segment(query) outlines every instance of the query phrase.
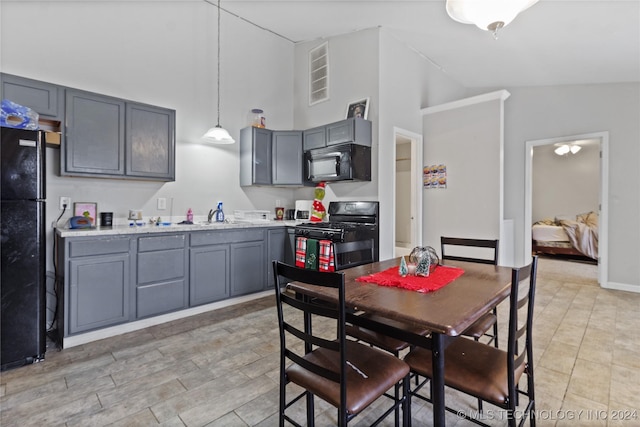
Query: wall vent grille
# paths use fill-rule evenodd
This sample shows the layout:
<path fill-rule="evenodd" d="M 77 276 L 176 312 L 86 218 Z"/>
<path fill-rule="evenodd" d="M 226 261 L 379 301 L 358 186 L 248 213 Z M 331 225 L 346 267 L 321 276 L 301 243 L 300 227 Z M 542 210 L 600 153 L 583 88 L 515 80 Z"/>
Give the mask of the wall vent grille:
<path fill-rule="evenodd" d="M 326 42 L 321 45 L 309 51 L 309 105 L 313 105 L 320 102 L 325 101 L 329 99 L 329 63 L 328 42 Z"/>

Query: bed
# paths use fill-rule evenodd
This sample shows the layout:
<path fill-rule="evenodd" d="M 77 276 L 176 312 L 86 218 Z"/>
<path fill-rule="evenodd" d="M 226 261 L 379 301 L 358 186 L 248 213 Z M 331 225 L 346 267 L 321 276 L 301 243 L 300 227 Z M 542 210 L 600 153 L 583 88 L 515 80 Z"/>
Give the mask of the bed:
<path fill-rule="evenodd" d="M 568 256 L 597 261 L 598 255 L 598 216 L 594 211 L 574 216 L 558 216 L 552 219 L 538 221 L 532 225 L 532 252 L 537 255 Z"/>

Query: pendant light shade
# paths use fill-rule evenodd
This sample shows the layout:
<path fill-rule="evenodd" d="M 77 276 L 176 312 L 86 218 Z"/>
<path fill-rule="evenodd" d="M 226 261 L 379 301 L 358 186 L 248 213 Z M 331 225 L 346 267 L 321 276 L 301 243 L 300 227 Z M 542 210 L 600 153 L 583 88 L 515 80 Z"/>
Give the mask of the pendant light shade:
<path fill-rule="evenodd" d="M 223 128 L 219 125 L 211 128 L 202 136 L 203 141 L 210 143 L 217 144 L 233 144 L 235 141 L 230 135 L 228 131 Z"/>
<path fill-rule="evenodd" d="M 220 0 L 218 0 L 217 9 L 218 17 L 217 36 L 217 125 L 211 128 L 203 135 L 202 140 L 205 142 L 215 144 L 232 144 L 236 141 L 230 136 L 229 132 L 220 126 L 220 32 L 221 26 Z"/>
<path fill-rule="evenodd" d="M 446 0 L 446 9 L 449 16 L 456 21 L 467 24 L 474 24 L 479 28 L 486 31 L 491 31 L 496 39 L 498 30 L 513 21 L 518 14 L 535 4 L 538 0 Z"/>

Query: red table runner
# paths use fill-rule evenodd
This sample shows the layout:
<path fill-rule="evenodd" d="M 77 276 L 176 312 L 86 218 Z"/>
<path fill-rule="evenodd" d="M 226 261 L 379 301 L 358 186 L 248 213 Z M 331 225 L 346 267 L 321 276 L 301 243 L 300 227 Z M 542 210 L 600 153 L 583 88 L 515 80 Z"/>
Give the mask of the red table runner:
<path fill-rule="evenodd" d="M 427 277 L 408 275 L 403 277 L 398 274 L 399 267 L 395 266 L 374 274 L 359 277 L 355 281 L 377 284 L 383 286 L 389 286 L 398 287 L 419 292 L 425 293 L 437 290 L 443 287 L 462 275 L 465 271 L 459 267 L 441 266 L 436 267 Z"/>

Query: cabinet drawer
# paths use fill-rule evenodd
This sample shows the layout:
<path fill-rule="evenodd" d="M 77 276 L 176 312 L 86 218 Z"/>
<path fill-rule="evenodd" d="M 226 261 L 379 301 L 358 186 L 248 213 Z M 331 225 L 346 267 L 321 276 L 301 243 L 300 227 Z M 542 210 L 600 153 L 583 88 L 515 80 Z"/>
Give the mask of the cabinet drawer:
<path fill-rule="evenodd" d="M 142 253 L 138 254 L 138 284 L 155 282 L 158 281 L 179 278 L 183 278 L 185 274 L 185 249 L 175 249 L 163 251 Z"/>
<path fill-rule="evenodd" d="M 179 234 L 177 235 L 170 235 L 139 238 L 138 245 L 138 252 L 142 252 L 160 250 L 183 248 L 185 247 L 186 238 L 186 234 Z"/>
<path fill-rule="evenodd" d="M 211 232 L 196 232 L 191 234 L 191 246 L 199 246 L 217 244 L 231 243 L 249 241 L 264 240 L 264 229 L 248 229 L 244 230 L 225 231 Z"/>
<path fill-rule="evenodd" d="M 113 238 L 111 239 L 89 240 L 71 241 L 69 245 L 69 253 L 70 257 L 77 257 L 95 255 L 129 252 L 130 240 L 129 238 Z"/>
<path fill-rule="evenodd" d="M 141 318 L 154 315 L 157 315 L 181 309 L 186 307 L 185 290 L 186 285 L 184 280 L 172 281 L 143 286 L 137 288 L 137 298 L 136 317 Z"/>

